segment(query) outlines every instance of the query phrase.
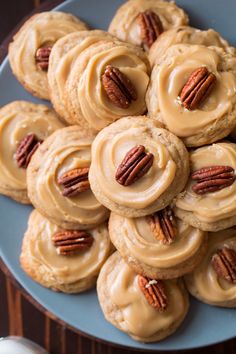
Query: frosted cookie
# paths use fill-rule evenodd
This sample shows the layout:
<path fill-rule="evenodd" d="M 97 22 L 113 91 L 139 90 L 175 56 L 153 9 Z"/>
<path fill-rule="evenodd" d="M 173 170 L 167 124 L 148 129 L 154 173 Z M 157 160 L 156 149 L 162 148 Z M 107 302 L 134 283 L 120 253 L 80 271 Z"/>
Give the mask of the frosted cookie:
<path fill-rule="evenodd" d="M 161 209 L 167 206 L 174 197 L 183 189 L 188 178 L 189 168 L 188 152 L 181 141 L 167 130 L 160 128 L 160 124 L 146 117 L 127 117 L 119 120 L 101 131 L 96 137 L 92 146 L 92 162 L 89 174 L 89 180 L 93 191 L 98 200 L 109 209 L 120 215 L 128 217 L 135 217 L 144 216 Z"/>
<path fill-rule="evenodd" d="M 24 271 L 33 279 L 42 285 L 56 291 L 60 291 L 68 293 L 78 293 L 86 290 L 95 285 L 97 276 L 101 267 L 110 253 L 110 245 L 109 236 L 106 224 L 102 224 L 96 228 L 85 231 L 77 230 L 64 230 L 52 223 L 35 210 L 29 216 L 28 227 L 24 236 L 20 260 L 21 265 Z"/>
<path fill-rule="evenodd" d="M 142 49 L 131 44 L 122 42 L 115 40 L 110 41 L 104 40 L 89 46 L 79 55 L 72 68 L 65 87 L 65 104 L 68 111 L 74 122 L 82 126 L 88 126 L 97 131 L 102 129 L 114 121 L 124 116 L 143 114 L 146 110 L 145 97 L 149 80 L 150 66 L 146 55 Z"/>
<path fill-rule="evenodd" d="M 91 191 L 88 179 L 88 174 L 91 158 L 91 145 L 95 135 L 88 130 L 82 129 L 77 126 L 71 126 L 60 130 L 44 141 L 40 146 L 32 158 L 28 167 L 27 174 L 28 193 L 31 201 L 35 208 L 51 221 L 56 224 L 65 229 L 89 229 L 98 225 L 108 218 L 108 212 L 106 208 L 100 204 Z"/>
<path fill-rule="evenodd" d="M 205 30 L 205 31 L 191 27 L 187 26 L 183 26 L 177 27 L 164 32 L 155 42 L 150 49 L 148 56 L 152 66 L 157 63 L 161 63 L 162 58 L 165 54 L 167 49 L 172 45 L 179 44 L 195 44 L 209 46 L 217 46 L 222 48 L 226 51 L 235 55 L 235 48 L 231 47 L 225 39 L 220 36 L 220 34 L 212 29 Z"/>
<path fill-rule="evenodd" d="M 208 231 L 218 231 L 236 225 L 236 148 L 236 144 L 227 142 L 222 142 L 213 144 L 209 146 L 199 148 L 190 153 L 190 163 L 192 171 L 187 185 L 185 191 L 178 196 L 175 203 L 176 207 L 175 214 L 187 223 L 195 227 Z"/>
<path fill-rule="evenodd" d="M 209 240 L 206 257 L 203 260 L 193 272 L 185 277 L 186 284 L 188 289 L 192 295 L 202 301 L 215 306 L 232 307 L 236 307 L 236 228 L 219 231 L 215 233 L 209 233 Z"/>
<path fill-rule="evenodd" d="M 153 342 L 161 340 L 176 331 L 184 319 L 188 311 L 189 306 L 188 295 L 181 279 L 161 281 L 147 278 L 137 274 L 130 268 L 120 256 L 117 251 L 108 259 L 102 268 L 98 278 L 97 289 L 100 305 L 106 319 L 119 329 L 131 336 L 135 340 L 143 342 Z"/>
<path fill-rule="evenodd" d="M 27 193 L 26 176 L 26 169 L 33 154 L 44 139 L 58 129 L 59 129 L 65 126 L 58 118 L 53 110 L 44 105 L 31 103 L 24 101 L 15 101 L 4 106 L 0 110 L 0 193 L 8 196 L 22 203 L 30 203 Z"/>
<path fill-rule="evenodd" d="M 142 46 L 146 50 L 148 50 L 159 36 L 165 31 L 175 27 L 188 24 L 188 17 L 186 13 L 173 2 L 169 2 L 160 0 L 130 0 L 122 5 L 117 11 L 109 27 L 109 32 L 116 36 L 120 39 L 134 44 Z"/>
<path fill-rule="evenodd" d="M 176 278 L 190 272 L 201 262 L 206 250 L 206 232 L 201 231 L 186 224 L 175 217 L 170 207 L 166 208 L 148 216 L 139 218 L 128 218 L 111 213 L 109 224 L 109 232 L 112 242 L 121 255 L 134 271 L 150 278 L 159 279 L 167 279 Z"/>
<path fill-rule="evenodd" d="M 61 12 L 43 12 L 33 16 L 27 20 L 13 38 L 13 40 L 9 46 L 9 60 L 12 71 L 21 84 L 31 93 L 36 96 L 45 99 L 49 99 L 47 75 L 48 63 L 51 50 L 52 47 L 57 40 L 69 33 L 87 29 L 87 26 L 81 21 L 73 15 Z"/>
<path fill-rule="evenodd" d="M 167 51 L 161 64 L 154 66 L 146 99 L 149 116 L 163 123 L 167 129 L 182 139 L 187 146 L 199 146 L 211 143 L 221 139 L 228 135 L 236 123 L 236 57 L 229 53 L 218 47 L 209 47 L 197 45 L 179 44 L 180 45 L 171 46 Z"/>
<path fill-rule="evenodd" d="M 91 45 L 100 41 L 113 40 L 114 37 L 105 31 L 95 30 L 91 31 L 80 31 L 69 34 L 58 40 L 53 47 L 50 56 L 48 71 L 48 79 L 50 94 L 50 98 L 55 109 L 58 114 L 65 119 L 68 123 L 73 124 L 77 123 L 77 122 L 66 108 L 65 101 L 65 89 L 68 78 L 76 60 L 83 51 Z M 85 120 L 84 125 L 89 125 Z"/>

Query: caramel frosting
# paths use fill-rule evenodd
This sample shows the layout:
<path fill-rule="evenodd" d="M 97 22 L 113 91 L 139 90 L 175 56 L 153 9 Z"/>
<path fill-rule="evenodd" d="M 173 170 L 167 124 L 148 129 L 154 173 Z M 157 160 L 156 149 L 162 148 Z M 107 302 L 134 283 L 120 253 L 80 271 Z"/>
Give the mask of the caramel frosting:
<path fill-rule="evenodd" d="M 47 272 L 48 276 L 53 277 L 61 284 L 70 284 L 89 277 L 97 275 L 102 265 L 108 256 L 110 251 L 110 244 L 107 226 L 103 224 L 96 228 L 89 230 L 94 239 L 92 246 L 88 250 L 72 255 L 66 256 L 58 255 L 56 248 L 53 243 L 52 238 L 53 234 L 59 231 L 59 227 L 52 223 L 35 210 L 31 214 L 28 224 L 28 228 L 25 235 L 25 244 L 27 248 L 27 259 L 28 263 L 34 263 L 39 264 L 39 271 L 43 269 Z"/>
<path fill-rule="evenodd" d="M 164 32 L 151 47 L 148 56 L 152 66 L 156 63 L 161 63 L 162 57 L 166 52 L 169 47 L 176 44 L 195 44 L 207 46 L 215 46 L 222 47 L 226 51 L 235 54 L 235 48 L 231 47 L 227 41 L 220 36 L 218 32 L 217 32 L 212 29 L 205 30 L 205 31 L 191 27 L 187 26 L 183 26 L 177 27 Z"/>
<path fill-rule="evenodd" d="M 26 180 L 26 169 L 18 167 L 15 157 L 16 150 L 21 140 L 27 135 L 33 133 L 36 135 L 39 140 L 43 140 L 57 129 L 64 127 L 54 112 L 46 106 L 44 105 L 35 104 L 24 101 L 14 101 L 0 109 L 0 186 L 9 189 L 13 189 L 19 191 L 23 191 L 27 189 Z"/>
<path fill-rule="evenodd" d="M 121 314 L 117 318 L 121 329 L 135 337 L 147 338 L 155 335 L 159 332 L 167 330 L 177 322 L 179 322 L 186 310 L 186 299 L 183 294 L 183 289 L 181 289 L 178 280 L 170 280 L 164 281 L 165 290 L 167 297 L 167 307 L 165 311 L 159 312 L 150 305 L 142 292 L 138 284 L 138 276 L 120 257 L 120 261 L 112 270 L 107 278 L 107 286 L 109 298 L 112 304 L 117 306 Z"/>
<path fill-rule="evenodd" d="M 64 197 L 62 194 L 62 188 L 57 181 L 64 173 L 76 168 L 90 167 L 91 158 L 91 144 L 94 138 L 93 134 L 76 126 L 73 126 L 62 129 L 45 141 L 38 149 L 37 154 L 28 168 L 29 192 L 33 203 L 44 213 L 57 223 L 64 225 L 63 223 L 73 223 L 70 228 L 79 228 L 78 223 L 84 228 L 88 228 L 89 226 L 98 224 L 106 219 L 108 215 L 107 209 L 100 204 L 95 197 L 90 189 L 81 193 L 73 197 Z"/>
<path fill-rule="evenodd" d="M 140 27 L 137 19 L 140 12 L 144 12 L 148 10 L 155 12 L 159 17 L 165 31 L 173 27 L 177 27 L 188 23 L 188 18 L 184 11 L 176 6 L 173 2 L 168 2 L 160 0 L 131 0 L 126 3 L 120 8 L 115 16 L 112 21 L 109 28 L 109 32 L 115 35 L 120 39 L 137 45 L 141 45 L 142 43 L 140 32 Z"/>
<path fill-rule="evenodd" d="M 66 105 L 63 103 L 64 99 L 64 92 L 66 83 L 69 75 L 79 55 L 87 48 L 91 45 L 100 41 L 110 40 L 114 37 L 106 32 L 98 30 L 92 30 L 90 31 L 80 31 L 69 34 L 58 40 L 52 49 L 50 56 L 49 70 L 48 71 L 49 83 L 51 90 L 51 98 L 55 107 L 59 114 L 69 121 L 72 117 L 68 117 L 69 114 L 66 109 Z"/>
<path fill-rule="evenodd" d="M 218 191 L 199 195 L 192 191 L 192 186 L 194 182 L 190 179 L 183 194 L 182 192 L 177 198 L 176 203 L 177 209 L 193 213 L 200 222 L 213 223 L 236 215 L 236 182 L 229 186 Z M 204 167 L 214 166 L 218 165 L 222 166 L 230 166 L 236 170 L 236 144 L 226 142 L 222 142 L 199 148 L 190 153 L 190 164 L 193 172 Z"/>
<path fill-rule="evenodd" d="M 120 220 L 122 227 L 122 241 L 127 250 L 130 255 L 139 261 L 152 267 L 159 268 L 171 268 L 187 260 L 197 253 L 201 246 L 206 236 L 205 232 L 190 226 L 178 219 L 176 221 L 177 234 L 174 240 L 170 245 L 161 243 L 155 236 L 151 230 L 147 217 L 133 218 L 127 218 L 112 214 L 111 215 L 111 219 Z"/>
<path fill-rule="evenodd" d="M 20 81 L 27 87 L 42 98 L 49 98 L 47 76 L 47 72 L 37 68 L 35 60 L 35 54 L 37 49 L 45 45 L 52 45 L 60 38 L 71 32 L 87 29 L 87 26 L 73 15 L 60 12 L 44 12 L 34 16 L 27 21 L 15 36 L 13 41 L 10 45 L 9 50 L 9 58 L 12 69 Z"/>
<path fill-rule="evenodd" d="M 162 138 L 158 139 L 158 131 L 161 136 L 162 131 L 155 126 L 155 122 L 143 117 L 136 118 L 131 119 L 125 118 L 115 123 L 98 134 L 92 146 L 92 156 L 91 175 L 94 175 L 103 192 L 107 198 L 120 205 L 137 209 L 142 209 L 150 206 L 168 189 L 174 180 L 177 166 Z M 137 145 L 144 145 L 147 151 L 153 154 L 154 158 L 152 166 L 144 176 L 131 185 L 125 187 L 119 184 L 115 178 L 116 171 L 127 152 Z M 155 136 L 155 129 L 159 130 L 157 131 Z"/>
<path fill-rule="evenodd" d="M 202 299 L 203 297 L 206 302 L 226 302 L 232 300 L 236 300 L 236 284 L 229 283 L 229 282 L 218 276 L 211 263 L 212 256 L 220 249 L 224 247 L 228 247 L 234 249 L 236 252 L 236 229 L 228 229 L 213 233 L 209 233 L 208 249 L 205 257 L 197 268 L 191 274 L 186 277 L 188 285 L 189 281 L 190 281 L 195 290 L 199 295 Z"/>
<path fill-rule="evenodd" d="M 178 45 L 170 47 L 166 54 L 165 59 L 160 66 L 156 65 L 153 69 L 151 86 L 149 90 L 147 102 L 149 114 L 153 117 L 159 116 L 169 130 L 178 136 L 184 138 L 201 133 L 207 126 L 216 124 L 221 119 L 232 112 L 235 106 L 236 100 L 236 78 L 235 71 L 236 59 L 231 55 L 223 51 L 223 49 L 215 47 L 208 47 L 197 45 Z M 205 67 L 216 76 L 217 82 L 209 96 L 199 108 L 191 111 L 184 108 L 179 99 L 179 94 L 192 72 L 199 67 Z M 156 92 L 158 92 L 158 100 L 156 97 Z"/>
<path fill-rule="evenodd" d="M 133 115 L 138 115 L 144 113 L 146 109 L 145 98 L 147 88 L 149 81 L 149 63 L 146 56 L 141 49 L 129 44 L 117 41 L 112 42 L 96 44 L 91 46 L 80 55 L 74 65 L 74 70 L 71 70 L 71 80 L 69 80 L 67 90 L 75 88 L 76 96 L 67 96 L 71 101 L 74 106 L 73 99 L 75 99 L 82 116 L 87 122 L 90 127 L 98 131 L 114 121 L 124 116 Z M 101 78 L 104 73 L 105 69 L 108 65 L 118 68 L 131 81 L 137 92 L 137 99 L 131 103 L 129 107 L 125 109 L 116 106 L 108 97 L 103 86 Z"/>

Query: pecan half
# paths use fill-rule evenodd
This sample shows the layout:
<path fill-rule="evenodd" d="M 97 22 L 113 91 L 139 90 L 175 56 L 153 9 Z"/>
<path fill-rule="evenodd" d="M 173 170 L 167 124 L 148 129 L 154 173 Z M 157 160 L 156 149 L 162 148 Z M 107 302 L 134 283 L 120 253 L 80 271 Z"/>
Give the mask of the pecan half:
<path fill-rule="evenodd" d="M 149 279 L 149 278 L 139 275 L 138 276 L 138 283 L 140 288 L 147 300 L 150 305 L 154 308 L 160 312 L 162 312 L 166 309 L 167 305 L 167 297 L 165 293 L 164 283 L 160 280 Z"/>
<path fill-rule="evenodd" d="M 145 45 L 149 48 L 151 47 L 154 42 L 163 31 L 164 31 L 162 23 L 159 17 L 155 12 L 148 10 L 147 11 L 139 13 L 138 17 L 137 18 L 141 33 L 140 34 L 142 41 L 143 45 Z"/>
<path fill-rule="evenodd" d="M 58 178 L 57 182 L 58 184 L 63 186 L 64 188 L 62 192 L 62 196 L 70 197 L 78 195 L 78 194 L 87 190 L 90 189 L 90 185 L 88 179 L 89 166 L 84 168 L 76 168 L 66 172 L 61 176 Z"/>
<path fill-rule="evenodd" d="M 213 73 L 209 72 L 206 67 L 201 67 L 193 71 L 180 93 L 180 99 L 183 105 L 186 109 L 191 110 L 197 109 L 210 94 L 216 82 L 216 77 Z"/>
<path fill-rule="evenodd" d="M 36 65 L 39 69 L 43 71 L 47 71 L 48 70 L 49 58 L 52 49 L 52 45 L 46 45 L 37 49 L 36 54 L 35 52 L 35 57 Z"/>
<path fill-rule="evenodd" d="M 129 108 L 131 102 L 137 100 L 137 94 L 136 90 L 134 86 L 128 77 L 117 68 L 109 65 L 105 68 L 105 72 L 102 76 L 102 83 L 107 96 L 112 103 L 120 108 L 125 109 Z"/>
<path fill-rule="evenodd" d="M 191 178 L 198 182 L 191 187 L 193 191 L 198 194 L 203 194 L 217 191 L 227 187 L 233 184 L 236 178 L 234 169 L 229 166 L 209 166 L 211 167 L 206 167 L 198 170 L 191 174 Z"/>
<path fill-rule="evenodd" d="M 171 244 L 174 240 L 176 236 L 177 233 L 176 224 L 175 218 L 171 208 L 169 207 L 168 207 L 164 209 L 156 212 L 146 217 L 149 224 L 152 232 L 156 238 L 158 240 L 163 244 Z"/>
<path fill-rule="evenodd" d="M 85 231 L 73 230 L 69 230 L 67 231 L 61 231 L 57 232 L 52 236 L 52 240 L 54 244 L 57 249 L 57 253 L 61 255 L 72 255 L 78 252 L 84 251 L 90 248 L 91 247 L 94 240 L 93 236 L 89 233 Z"/>
<path fill-rule="evenodd" d="M 145 147 L 141 145 L 137 145 L 129 151 L 125 156 L 121 163 L 118 167 L 115 177 L 118 183 L 124 186 L 128 186 L 132 184 L 146 174 L 153 164 L 154 156 L 152 153 L 145 153 Z"/>
<path fill-rule="evenodd" d="M 232 249 L 224 246 L 224 247 L 215 254 L 213 255 L 212 260 L 212 265 L 218 276 L 226 280 L 231 283 L 236 284 L 236 254 L 235 250 Z"/>
<path fill-rule="evenodd" d="M 18 167 L 23 168 L 27 168 L 28 165 L 32 156 L 42 142 L 42 141 L 37 138 L 35 134 L 32 133 L 25 136 L 20 142 L 17 148 L 15 155 L 15 157 Z"/>

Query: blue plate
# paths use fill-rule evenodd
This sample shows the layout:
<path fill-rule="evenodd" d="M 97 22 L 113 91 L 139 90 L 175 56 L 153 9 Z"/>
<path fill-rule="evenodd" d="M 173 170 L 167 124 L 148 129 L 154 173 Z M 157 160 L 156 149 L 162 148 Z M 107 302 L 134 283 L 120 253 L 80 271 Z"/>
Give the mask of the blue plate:
<path fill-rule="evenodd" d="M 147 344 L 137 343 L 105 321 L 99 306 L 95 290 L 79 295 L 67 295 L 51 291 L 42 287 L 26 276 L 19 266 L 19 256 L 23 234 L 26 228 L 28 216 L 32 208 L 20 205 L 7 198 L 0 196 L 0 223 L 1 237 L 0 254 L 4 261 L 21 285 L 42 305 L 56 316 L 75 328 L 87 334 L 109 342 L 134 348 L 150 350 L 169 350 L 188 349 L 213 344 L 234 337 L 236 332 L 236 310 L 211 307 L 191 299 L 191 307 L 185 322 L 175 334 L 159 343 L 155 344 Z M 220 0 L 180 0 L 176 2 L 190 14 L 191 25 L 205 29 L 211 27 L 218 31 L 236 47 L 235 29 L 236 7 L 235 0 L 224 1 Z M 56 9 L 76 14 L 94 28 L 107 29 L 109 23 L 117 8 L 124 1 L 120 0 L 71 0 L 62 4 Z M 22 99 L 36 102 L 40 102 L 24 90 L 12 75 L 7 58 L 0 68 L 0 106 L 13 100 Z"/>

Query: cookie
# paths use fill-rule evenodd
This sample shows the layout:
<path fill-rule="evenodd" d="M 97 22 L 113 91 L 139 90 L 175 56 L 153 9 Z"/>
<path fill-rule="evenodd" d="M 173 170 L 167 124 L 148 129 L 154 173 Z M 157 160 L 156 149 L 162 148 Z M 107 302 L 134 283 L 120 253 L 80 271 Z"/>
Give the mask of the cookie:
<path fill-rule="evenodd" d="M 188 289 L 193 296 L 206 303 L 217 306 L 226 307 L 236 307 L 236 228 L 219 231 L 215 233 L 209 233 L 209 241 L 205 258 L 203 260 L 193 272 L 185 277 L 185 281 Z"/>
<path fill-rule="evenodd" d="M 191 147 L 196 147 L 212 143 L 225 137 L 229 134 L 236 124 L 236 57 L 229 53 L 218 47 L 209 47 L 197 45 L 181 44 L 169 47 L 160 65 L 155 65 L 153 69 L 146 100 L 149 116 L 163 123 L 167 129 L 182 139 L 186 146 Z"/>
<path fill-rule="evenodd" d="M 40 98 L 49 99 L 49 93 L 47 75 L 48 62 L 51 50 L 52 47 L 57 40 L 69 33 L 81 30 L 86 30 L 87 26 L 80 20 L 71 14 L 60 12 L 43 12 L 33 16 L 27 20 L 13 38 L 13 40 L 9 46 L 9 62 L 13 73 L 26 90 L 27 90 L 32 94 Z"/>
<path fill-rule="evenodd" d="M 219 231 L 230 227 L 236 224 L 236 170 L 236 144 L 227 142 L 220 142 L 211 145 L 199 148 L 190 153 L 190 163 L 192 171 L 189 181 L 184 192 L 177 196 L 175 203 L 175 214 L 185 222 L 200 229 L 208 231 Z"/>
<path fill-rule="evenodd" d="M 96 228 L 85 231 L 78 230 L 74 231 L 61 229 L 41 215 L 38 211 L 34 210 L 30 215 L 27 230 L 24 236 L 20 258 L 21 267 L 32 279 L 44 286 L 56 291 L 68 293 L 77 293 L 82 292 L 94 286 L 101 267 L 110 254 L 110 244 L 108 232 L 106 224 L 102 224 Z"/>
<path fill-rule="evenodd" d="M 58 40 L 53 47 L 50 56 L 48 71 L 48 78 L 50 97 L 54 108 L 58 114 L 71 124 L 76 124 L 77 122 L 67 109 L 65 103 L 64 103 L 66 83 L 76 59 L 83 51 L 91 45 L 100 41 L 110 40 L 114 37 L 105 31 L 97 30 L 93 30 L 89 31 L 80 31 L 69 34 Z M 85 121 L 83 126 L 88 126 L 87 121 Z"/>
<path fill-rule="evenodd" d="M 99 131 L 114 121 L 124 116 L 142 114 L 146 111 L 145 96 L 149 80 L 150 66 L 146 54 L 139 48 L 133 45 L 115 40 L 108 41 L 104 40 L 90 46 L 79 55 L 71 70 L 66 84 L 64 94 L 66 108 L 75 123 L 83 127 L 88 126 L 97 131 Z"/>
<path fill-rule="evenodd" d="M 188 17 L 186 13 L 173 2 L 169 2 L 161 0 L 130 0 L 122 5 L 117 11 L 109 27 L 109 32 L 116 36 L 120 39 L 143 47 L 148 51 L 157 38 L 165 31 L 179 26 L 188 24 Z"/>
<path fill-rule="evenodd" d="M 103 312 L 106 319 L 119 329 L 131 336 L 135 340 L 143 342 L 153 342 L 161 340 L 176 331 L 184 319 L 188 311 L 189 306 L 188 295 L 181 279 L 169 280 L 164 281 L 149 279 L 136 274 L 125 262 L 120 256 L 117 251 L 108 259 L 102 268 L 98 278 L 97 286 L 98 298 Z M 155 296 L 152 292 L 155 291 Z"/>
<path fill-rule="evenodd" d="M 72 126 L 61 129 L 43 142 L 38 149 L 31 160 L 27 170 L 27 180 L 29 197 L 32 203 L 38 211 L 54 223 L 65 229 L 89 229 L 96 226 L 106 220 L 109 214 L 107 209 L 99 203 L 91 191 L 88 179 L 88 172 L 90 164 L 91 154 L 91 146 L 94 136 L 92 132 L 81 128 L 77 126 Z"/>
<path fill-rule="evenodd" d="M 32 154 L 39 144 L 42 141 L 56 130 L 65 127 L 53 110 L 42 104 L 36 104 L 25 101 L 14 101 L 0 108 L 0 193 L 10 197 L 19 202 L 24 203 L 30 203 L 27 193 L 26 176 L 26 169 Z"/>
<path fill-rule="evenodd" d="M 167 49 L 171 46 L 177 44 L 195 44 L 209 46 L 217 46 L 223 48 L 225 51 L 235 55 L 235 48 L 231 47 L 227 41 L 217 32 L 212 29 L 204 30 L 204 31 L 193 27 L 185 26 L 176 27 L 162 33 L 151 47 L 148 55 L 150 62 L 152 66 L 157 63 L 161 63 L 163 55 L 165 54 Z"/>
<path fill-rule="evenodd" d="M 183 189 L 188 178 L 189 170 L 189 166 L 188 153 L 183 143 L 171 133 L 160 127 L 160 124 L 146 117 L 125 117 L 105 128 L 97 135 L 92 145 L 92 161 L 89 175 L 89 179 L 92 190 L 99 201 L 109 209 L 120 215 L 128 217 L 135 217 L 144 216 L 161 209 L 167 206 L 174 197 Z"/>
<path fill-rule="evenodd" d="M 207 237 L 207 233 L 186 224 L 175 217 L 170 207 L 145 217 L 137 218 L 127 218 L 116 214 L 112 212 L 109 221 L 109 232 L 112 242 L 123 258 L 134 271 L 150 278 L 159 279 L 169 279 L 179 277 L 192 271 L 201 261 L 206 251 Z"/>

